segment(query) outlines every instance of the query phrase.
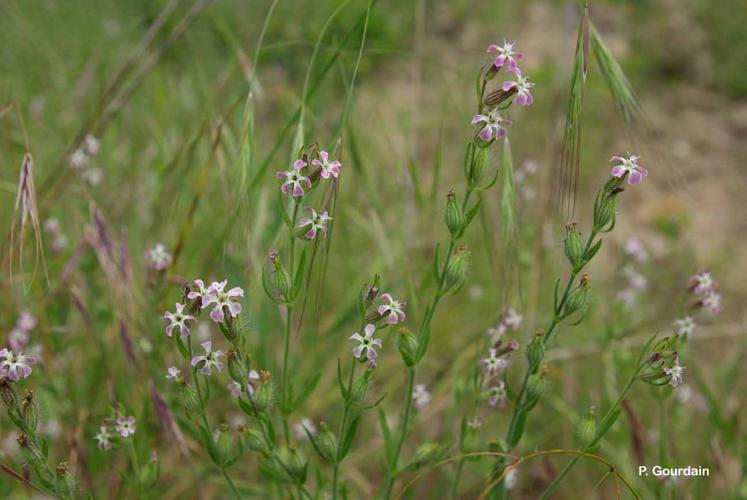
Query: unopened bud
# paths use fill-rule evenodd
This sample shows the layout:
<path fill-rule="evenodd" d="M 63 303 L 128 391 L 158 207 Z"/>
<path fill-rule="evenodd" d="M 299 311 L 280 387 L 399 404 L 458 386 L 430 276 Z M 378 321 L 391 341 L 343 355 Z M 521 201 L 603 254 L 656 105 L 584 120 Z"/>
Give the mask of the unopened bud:
<path fill-rule="evenodd" d="M 358 402 L 365 398 L 368 390 L 370 378 L 370 371 L 367 371 L 354 382 L 349 395 L 351 403 Z"/>
<path fill-rule="evenodd" d="M 25 426 L 32 431 L 36 431 L 38 421 L 36 405 L 33 399 L 33 391 L 27 390 L 22 401 L 22 418 Z"/>
<path fill-rule="evenodd" d="M 441 447 L 438 443 L 432 442 L 426 442 L 418 447 L 409 463 L 402 469 L 402 472 L 413 472 L 433 462 L 440 455 Z"/>
<path fill-rule="evenodd" d="M 261 384 L 250 397 L 255 408 L 259 412 L 265 412 L 270 409 L 274 400 L 274 391 L 275 387 L 274 384 L 268 381 Z M 262 373 L 270 373 L 266 372 L 261 372 L 260 377 L 262 377 Z"/>
<path fill-rule="evenodd" d="M 16 408 L 17 404 L 17 397 L 15 392 L 10 381 L 6 378 L 2 378 L 0 381 L 0 396 L 5 404 L 9 410 Z"/>
<path fill-rule="evenodd" d="M 488 154 L 489 156 L 488 148 L 484 147 L 475 147 L 473 150 L 472 160 L 468 174 L 468 182 L 471 187 L 477 187 L 485 175 L 487 171 L 489 160 Z"/>
<path fill-rule="evenodd" d="M 445 222 L 448 229 L 453 238 L 458 238 L 461 234 L 464 225 L 465 219 L 463 212 L 456 199 L 454 190 L 450 190 L 447 194 L 447 200 L 445 216 Z"/>
<path fill-rule="evenodd" d="M 241 434 L 241 437 L 248 448 L 261 454 L 266 457 L 272 455 L 272 449 L 261 431 L 257 429 L 249 429 Z"/>
<path fill-rule="evenodd" d="M 190 386 L 184 385 L 181 390 L 180 397 L 181 402 L 187 411 L 195 413 L 200 413 L 204 410 L 203 404 L 197 392 Z"/>
<path fill-rule="evenodd" d="M 584 248 L 580 233 L 576 230 L 576 226 L 575 222 L 569 222 L 566 226 L 566 236 L 564 242 L 564 251 L 574 271 L 575 270 L 579 270 L 584 264 Z"/>
<path fill-rule="evenodd" d="M 291 280 L 290 276 L 284 267 L 278 255 L 278 252 L 273 250 L 269 252 L 269 259 L 273 266 L 272 279 L 272 285 L 276 293 L 288 301 L 291 294 Z"/>
<path fill-rule="evenodd" d="M 443 292 L 447 291 L 456 285 L 460 285 L 465 280 L 468 269 L 468 259 L 469 253 L 465 245 L 459 245 L 457 248 L 455 253 L 449 261 L 446 268 L 445 282 Z"/>
<path fill-rule="evenodd" d="M 571 291 L 566 300 L 561 317 L 561 319 L 565 318 L 578 311 L 585 305 L 589 289 L 590 281 L 590 276 L 588 273 L 584 273 L 581 278 L 578 287 Z"/>
<path fill-rule="evenodd" d="M 528 401 L 535 401 L 541 397 L 545 390 L 546 386 L 545 376 L 548 370 L 544 369 L 539 372 L 528 376 L 526 390 Z"/>
<path fill-rule="evenodd" d="M 526 353 L 527 360 L 531 369 L 534 370 L 539 366 L 545 354 L 544 339 L 543 341 L 544 331 L 540 330 L 535 335 L 529 345 L 527 346 Z"/>
<path fill-rule="evenodd" d="M 222 425 L 219 427 L 218 436 L 216 442 L 216 453 L 219 465 L 224 466 L 232 460 L 235 456 L 235 452 L 233 444 L 234 441 L 231 436 L 227 425 Z"/>
<path fill-rule="evenodd" d="M 591 406 L 586 416 L 580 420 L 577 429 L 577 433 L 580 449 L 584 450 L 593 444 L 596 438 L 596 426 L 595 407 Z"/>
<path fill-rule="evenodd" d="M 230 349 L 226 354 L 229 374 L 233 380 L 242 385 L 246 383 L 247 377 L 247 372 L 245 367 L 239 358 L 239 352 L 234 349 Z"/>
<path fill-rule="evenodd" d="M 333 463 L 337 461 L 338 446 L 336 437 L 335 436 L 324 422 L 320 422 L 320 430 L 312 439 L 315 449 L 323 459 Z"/>
<path fill-rule="evenodd" d="M 408 368 L 416 365 L 417 361 L 419 345 L 417 337 L 409 330 L 403 328 L 400 332 L 398 348 L 403 360 Z"/>

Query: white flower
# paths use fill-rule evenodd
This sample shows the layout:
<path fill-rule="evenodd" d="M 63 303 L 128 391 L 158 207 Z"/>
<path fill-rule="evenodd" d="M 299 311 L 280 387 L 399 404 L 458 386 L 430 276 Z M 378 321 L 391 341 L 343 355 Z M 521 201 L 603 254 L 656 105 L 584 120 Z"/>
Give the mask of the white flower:
<path fill-rule="evenodd" d="M 414 389 L 412 397 L 414 405 L 417 409 L 421 409 L 430 403 L 432 397 L 430 392 L 426 388 L 425 384 L 417 384 Z"/>
<path fill-rule="evenodd" d="M 692 317 L 688 315 L 681 319 L 675 319 L 674 324 L 676 328 L 676 335 L 679 337 L 683 337 L 687 340 L 691 336 L 696 326 L 696 325 Z"/>
<path fill-rule="evenodd" d="M 366 324 L 364 331 L 364 336 L 361 336 L 357 331 L 348 339 L 360 342 L 352 351 L 355 358 L 361 359 L 364 351 L 368 360 L 375 360 L 377 356 L 377 353 L 374 347 L 381 349 L 382 347 L 382 343 L 380 339 L 373 338 L 376 328 L 375 324 Z"/>
<path fill-rule="evenodd" d="M 136 430 L 136 422 L 134 416 L 125 417 L 121 416 L 117 418 L 115 429 L 124 439 L 134 434 Z"/>

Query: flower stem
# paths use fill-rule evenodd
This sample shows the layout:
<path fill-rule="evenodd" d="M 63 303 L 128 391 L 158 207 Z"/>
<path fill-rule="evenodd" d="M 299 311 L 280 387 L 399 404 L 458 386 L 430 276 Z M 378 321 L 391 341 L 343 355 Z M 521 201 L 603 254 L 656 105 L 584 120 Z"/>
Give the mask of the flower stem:
<path fill-rule="evenodd" d="M 289 353 L 290 339 L 292 328 L 292 314 L 293 308 L 291 302 L 286 305 L 286 315 L 284 345 L 281 385 L 281 412 L 283 424 L 284 436 L 287 443 L 290 442 L 290 436 L 288 419 L 291 409 L 289 399 L 288 365 Z M 289 230 L 289 267 L 290 271 L 291 289 L 295 288 L 295 239 L 293 232 L 298 213 L 299 203 L 293 198 L 293 205 L 291 222 Z"/>
<path fill-rule="evenodd" d="M 395 480 L 397 476 L 397 469 L 399 457 L 405 440 L 410 419 L 412 406 L 411 402 L 414 384 L 415 372 L 414 366 L 408 369 L 408 379 L 407 398 L 405 404 L 405 409 L 404 418 L 397 446 L 389 472 L 389 479 L 385 498 L 390 500 Z"/>
<path fill-rule="evenodd" d="M 351 407 L 350 400 L 350 391 L 351 391 L 354 378 L 356 366 L 356 358 L 351 355 L 351 363 L 347 387 L 347 394 L 348 396 L 345 401 L 344 411 L 342 420 L 338 434 L 338 443 L 342 443 L 343 437 L 349 416 Z M 333 500 L 337 499 L 337 489 L 340 459 L 336 455 L 333 467 L 333 481 L 332 492 Z M 361 323 L 361 330 L 362 332 L 365 322 L 365 314 Z"/>

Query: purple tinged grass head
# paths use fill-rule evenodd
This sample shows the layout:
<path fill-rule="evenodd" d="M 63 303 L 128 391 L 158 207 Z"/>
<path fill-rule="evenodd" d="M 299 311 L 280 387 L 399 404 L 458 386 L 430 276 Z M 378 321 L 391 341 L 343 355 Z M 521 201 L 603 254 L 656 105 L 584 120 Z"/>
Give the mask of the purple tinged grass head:
<path fill-rule="evenodd" d="M 174 328 L 177 328 L 181 337 L 187 337 L 190 333 L 190 329 L 187 323 L 189 321 L 195 321 L 196 318 L 184 312 L 185 305 L 179 303 L 175 303 L 176 311 L 172 313 L 173 312 L 168 311 L 164 314 L 163 318 L 170 322 L 166 327 L 166 334 L 168 337 L 172 337 Z"/>
<path fill-rule="evenodd" d="M 380 316 L 385 317 L 388 324 L 393 325 L 404 321 L 406 316 L 404 310 L 405 303 L 395 300 L 390 293 L 385 293 L 380 296 L 382 300 L 386 302 L 378 307 L 377 311 Z"/>
<path fill-rule="evenodd" d="M 520 71 L 517 62 L 523 59 L 524 55 L 520 52 L 516 52 L 514 48 L 515 44 L 504 39 L 503 45 L 492 44 L 488 46 L 487 53 L 493 54 L 497 54 L 492 65 L 496 68 L 500 68 L 505 67 L 509 72 L 516 73 Z"/>
<path fill-rule="evenodd" d="M 364 331 L 364 335 L 362 336 L 356 331 L 349 339 L 360 343 L 352 351 L 354 357 L 358 359 L 363 359 L 364 354 L 369 361 L 374 361 L 377 357 L 377 352 L 374 348 L 382 349 L 382 343 L 380 339 L 373 338 L 376 328 L 375 324 L 366 324 Z"/>
<path fill-rule="evenodd" d="M 628 157 L 617 156 L 613 156 L 610 158 L 610 162 L 619 162 L 611 169 L 611 175 L 616 178 L 620 178 L 627 175 L 627 182 L 632 185 L 639 184 L 648 174 L 648 170 L 639 164 L 640 157 L 628 154 Z"/>
<path fill-rule="evenodd" d="M 325 237 L 327 233 L 327 222 L 332 220 L 326 209 L 322 213 L 318 213 L 315 209 L 308 207 L 305 210 L 309 213 L 309 217 L 300 219 L 298 226 L 299 229 L 309 228 L 305 232 L 304 237 L 310 240 L 315 239 L 319 231 Z"/>
<path fill-rule="evenodd" d="M 17 354 L 6 348 L 0 351 L 0 377 L 5 377 L 14 382 L 26 378 L 31 374 L 32 370 L 31 366 L 37 363 L 36 357 L 25 355 L 21 352 Z"/>
<path fill-rule="evenodd" d="M 204 375 L 210 376 L 212 372 L 212 368 L 215 367 L 219 373 L 223 369 L 223 364 L 219 358 L 224 356 L 223 350 L 212 350 L 212 345 L 211 341 L 206 341 L 201 344 L 204 351 L 203 355 L 194 356 L 191 361 L 191 365 L 199 370 Z"/>
<path fill-rule="evenodd" d="M 325 151 L 319 151 L 319 159 L 312 160 L 311 164 L 321 169 L 320 170 L 319 174 L 322 178 L 327 179 L 331 176 L 338 179 L 342 164 L 337 160 L 329 161 L 329 154 Z"/>

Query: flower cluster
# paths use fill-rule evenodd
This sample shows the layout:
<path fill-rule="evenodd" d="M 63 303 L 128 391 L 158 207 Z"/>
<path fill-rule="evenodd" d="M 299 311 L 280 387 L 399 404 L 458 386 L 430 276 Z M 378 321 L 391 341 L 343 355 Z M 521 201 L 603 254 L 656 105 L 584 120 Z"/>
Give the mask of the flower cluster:
<path fill-rule="evenodd" d="M 677 387 L 683 383 L 683 375 L 685 367 L 681 366 L 678 352 L 675 350 L 679 337 L 676 336 L 672 337 L 668 337 L 658 342 L 642 367 L 638 376 L 644 381 L 652 385 L 659 386 L 668 384 L 673 387 Z"/>
<path fill-rule="evenodd" d="M 100 146 L 100 141 L 91 134 L 87 134 L 84 138 L 81 145 L 69 156 L 69 163 L 72 168 L 77 171 L 84 180 L 93 186 L 98 185 L 102 177 L 102 172 L 100 168 L 91 165 L 91 159 L 99 154 Z"/>
<path fill-rule="evenodd" d="M 504 335 L 510 330 L 516 331 L 520 328 L 523 321 L 523 316 L 518 313 L 515 309 L 509 308 L 505 313 L 500 316 L 497 326 L 495 327 L 488 328 L 486 332 L 490 338 L 492 344 L 496 344 L 500 343 Z"/>
<path fill-rule="evenodd" d="M 519 348 L 518 342 L 514 340 L 504 343 L 506 331 L 519 329 L 523 321 L 523 317 L 514 309 L 510 308 L 500 316 L 498 324 L 495 328 L 490 328 L 486 331 L 490 337 L 491 346 L 488 350 L 488 356 L 479 361 L 483 376 L 483 384 L 488 388 L 483 391 L 483 396 L 490 406 L 503 406 L 506 398 L 506 390 L 504 381 L 499 378 L 508 365 L 508 356 Z"/>
<path fill-rule="evenodd" d="M 340 161 L 336 160 L 331 161 L 329 158 L 329 153 L 325 151 L 319 151 L 317 157 L 313 159 L 309 162 L 307 155 L 300 159 L 295 160 L 292 165 L 292 168 L 286 171 L 278 171 L 276 174 L 277 178 L 283 180 L 281 187 L 282 193 L 289 194 L 293 197 L 298 198 L 303 197 L 306 193 L 306 189 L 311 189 L 313 184 L 313 179 L 321 178 L 326 179 L 339 177 L 342 165 Z"/>
<path fill-rule="evenodd" d="M 191 302 L 189 310 L 196 310 L 205 309 L 212 306 L 212 309 L 209 315 L 212 321 L 216 323 L 222 323 L 227 317 L 234 318 L 240 314 L 242 307 L 238 299 L 244 297 L 244 291 L 241 287 L 236 287 L 226 290 L 227 284 L 227 280 L 220 282 L 213 282 L 207 288 L 203 280 L 199 279 L 193 281 L 196 288 L 189 288 L 187 292 L 187 299 Z"/>
<path fill-rule="evenodd" d="M 104 450 L 111 450 L 114 444 L 120 439 L 126 439 L 134 435 L 136 431 L 136 420 L 134 416 L 127 416 L 119 414 L 112 418 L 105 419 L 99 428 L 99 432 L 93 437 L 97 442 L 98 448 Z"/>

